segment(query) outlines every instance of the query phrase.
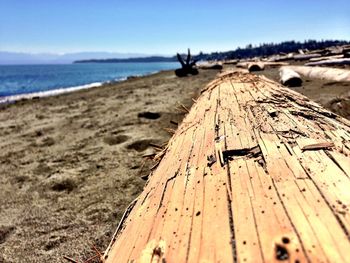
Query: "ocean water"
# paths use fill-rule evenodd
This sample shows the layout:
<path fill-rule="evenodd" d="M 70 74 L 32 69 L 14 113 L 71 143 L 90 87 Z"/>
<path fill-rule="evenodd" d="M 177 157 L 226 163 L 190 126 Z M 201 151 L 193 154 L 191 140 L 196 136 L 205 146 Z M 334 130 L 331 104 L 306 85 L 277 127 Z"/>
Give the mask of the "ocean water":
<path fill-rule="evenodd" d="M 14 100 L 22 98 L 28 98 L 36 96 L 45 96 L 58 94 L 86 88 L 94 87 L 102 85 L 103 83 L 124 80 L 129 76 L 139 76 L 154 73 L 163 70 L 174 69 L 178 67 L 178 63 L 170 62 L 162 62 L 158 63 L 101 63 L 54 65 L 0 65 L 0 103 Z"/>

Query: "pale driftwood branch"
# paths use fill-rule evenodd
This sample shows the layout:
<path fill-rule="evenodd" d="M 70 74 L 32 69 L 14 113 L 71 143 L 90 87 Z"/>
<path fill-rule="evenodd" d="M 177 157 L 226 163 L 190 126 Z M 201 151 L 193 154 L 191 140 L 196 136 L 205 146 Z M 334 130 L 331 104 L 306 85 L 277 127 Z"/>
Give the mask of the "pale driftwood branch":
<path fill-rule="evenodd" d="M 350 65 L 350 58 L 338 58 L 336 59 L 329 59 L 313 62 L 306 63 L 305 66 L 312 66 L 329 65 Z"/>
<path fill-rule="evenodd" d="M 142 262 L 259 262 L 346 262 L 350 249 L 350 214 L 348 208 L 350 201 L 350 161 L 350 123 L 297 93 L 263 77 L 247 74 L 229 72 L 220 76 L 206 87 L 170 141 L 163 157 L 126 219 L 106 256 L 106 263 Z"/>
<path fill-rule="evenodd" d="M 285 61 L 293 59 L 294 53 L 290 53 L 286 55 L 274 55 L 268 58 L 268 61 L 275 62 Z"/>
<path fill-rule="evenodd" d="M 286 66 L 290 64 L 287 62 L 275 62 L 269 61 L 265 62 L 266 61 L 262 62 L 264 64 L 265 68 L 268 67 L 275 67 Z"/>
<path fill-rule="evenodd" d="M 294 60 L 300 60 L 298 61 L 304 60 L 308 60 L 312 58 L 321 57 L 321 54 L 298 54 L 293 56 Z"/>
<path fill-rule="evenodd" d="M 344 55 L 334 55 L 332 56 L 325 56 L 313 58 L 309 59 L 310 62 L 314 62 L 326 60 L 332 59 L 336 59 L 343 58 Z"/>

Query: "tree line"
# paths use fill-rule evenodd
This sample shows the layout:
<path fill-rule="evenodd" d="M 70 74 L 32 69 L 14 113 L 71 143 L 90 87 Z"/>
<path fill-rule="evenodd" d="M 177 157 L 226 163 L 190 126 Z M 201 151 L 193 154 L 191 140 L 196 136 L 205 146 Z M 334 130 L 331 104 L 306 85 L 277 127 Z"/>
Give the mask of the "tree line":
<path fill-rule="evenodd" d="M 258 57 L 270 56 L 275 54 L 296 52 L 300 49 L 314 50 L 327 48 L 333 46 L 346 45 L 350 44 L 350 41 L 340 40 L 323 40 L 319 41 L 315 40 L 307 40 L 303 42 L 293 41 L 286 41 L 279 43 L 264 43 L 257 46 L 250 44 L 243 48 L 238 47 L 237 49 L 231 51 L 223 52 L 215 52 L 208 54 L 201 52 L 197 55 L 193 57 L 197 60 L 213 60 L 234 59 L 238 59 Z"/>

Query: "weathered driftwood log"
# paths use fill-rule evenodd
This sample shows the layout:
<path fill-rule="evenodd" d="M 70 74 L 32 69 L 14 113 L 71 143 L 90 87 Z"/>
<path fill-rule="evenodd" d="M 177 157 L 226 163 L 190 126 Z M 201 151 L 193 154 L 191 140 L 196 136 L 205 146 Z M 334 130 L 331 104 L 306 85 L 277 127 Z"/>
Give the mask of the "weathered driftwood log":
<path fill-rule="evenodd" d="M 350 208 L 350 125 L 348 121 L 328 111 L 305 97 L 263 77 L 239 73 L 229 73 L 218 78 L 206 87 L 170 141 L 158 166 L 153 172 L 141 195 L 132 203 L 126 212 L 105 255 L 106 263 L 141 262 L 289 262 L 347 262 L 349 258 Z"/>
<path fill-rule="evenodd" d="M 350 57 L 348 56 L 350 53 L 350 46 L 343 46 L 342 52 L 345 58 L 346 57 Z"/>
<path fill-rule="evenodd" d="M 274 55 L 268 58 L 268 61 L 276 62 L 285 61 L 293 59 L 294 55 L 294 53 L 289 53 L 289 54 L 281 56 L 282 55 Z"/>
<path fill-rule="evenodd" d="M 329 47 L 324 49 L 314 50 L 310 51 L 309 54 L 313 54 L 318 53 L 323 55 L 324 56 L 328 55 L 329 56 L 334 55 L 338 55 L 343 53 L 343 54 L 349 51 L 350 51 L 350 47 L 349 45 L 345 45 L 343 46 Z"/>
<path fill-rule="evenodd" d="M 206 63 L 202 63 L 197 65 L 197 68 L 207 70 L 212 69 L 221 70 L 223 67 L 222 63 L 218 62 L 210 62 Z"/>
<path fill-rule="evenodd" d="M 224 60 L 223 63 L 224 64 L 232 65 L 236 65 L 239 61 L 238 59 L 235 59 L 231 60 Z"/>
<path fill-rule="evenodd" d="M 229 74 L 240 73 L 249 73 L 248 69 L 238 68 L 228 68 L 223 71 L 217 74 L 218 79 L 219 78 L 225 76 Z"/>
<path fill-rule="evenodd" d="M 318 50 L 313 50 L 309 51 L 308 55 L 309 54 L 318 54 L 325 55 L 330 52 L 326 49 L 316 49 Z"/>
<path fill-rule="evenodd" d="M 344 50 L 344 47 L 342 46 L 334 46 L 336 47 L 329 48 L 329 53 L 333 55 L 336 55 L 343 54 Z"/>
<path fill-rule="evenodd" d="M 343 58 L 344 55 L 342 53 L 341 55 L 325 56 L 313 58 L 309 59 L 310 62 L 314 62 L 326 60 L 332 59 L 336 59 Z"/>
<path fill-rule="evenodd" d="M 249 72 L 260 71 L 264 70 L 265 66 L 263 62 L 251 62 L 250 64 L 249 62 L 247 68 Z"/>
<path fill-rule="evenodd" d="M 312 78 L 340 82 L 349 82 L 350 80 L 350 70 L 341 69 L 325 67 L 321 67 L 301 66 L 288 66 L 288 68 L 298 73 L 299 74 L 312 79 Z"/>
<path fill-rule="evenodd" d="M 294 60 L 298 60 L 299 61 L 304 60 L 308 60 L 312 58 L 319 57 L 322 55 L 320 54 L 298 54 L 293 56 Z"/>
<path fill-rule="evenodd" d="M 265 61 L 261 63 L 263 63 L 265 68 L 268 67 L 277 67 L 286 66 L 290 64 L 287 62 L 277 62 L 267 61 L 265 62 Z"/>
<path fill-rule="evenodd" d="M 284 86 L 293 87 L 298 87 L 302 85 L 302 80 L 299 74 L 290 68 L 286 67 L 281 67 L 279 71 L 280 77 L 280 81 Z"/>
<path fill-rule="evenodd" d="M 244 68 L 247 69 L 249 62 L 245 61 L 240 61 L 242 62 L 238 62 L 236 66 L 236 67 L 240 68 Z"/>
<path fill-rule="evenodd" d="M 262 61 L 247 61 L 245 62 L 239 62 L 236 66 L 239 68 L 245 68 L 249 70 L 250 72 L 255 71 L 259 71 L 263 70 L 268 67 L 275 67 L 286 66 L 290 64 L 286 62 Z"/>
<path fill-rule="evenodd" d="M 175 74 L 179 77 L 184 77 L 188 75 L 197 75 L 198 73 L 197 67 L 196 69 L 195 67 L 196 61 L 192 59 L 190 52 L 190 49 L 188 49 L 188 54 L 186 60 L 186 62 L 178 52 L 177 54 L 177 58 L 180 63 L 182 67 L 183 68 L 177 69 L 175 70 Z"/>
<path fill-rule="evenodd" d="M 314 62 L 310 62 L 305 64 L 307 66 L 312 66 L 329 65 L 350 65 L 350 58 L 340 58 L 336 59 L 328 59 Z"/>
<path fill-rule="evenodd" d="M 280 62 L 264 61 L 261 61 L 257 62 L 253 62 L 247 63 L 247 68 L 249 72 L 257 71 L 261 71 L 268 67 L 277 67 L 289 65 L 289 63 L 284 62 Z"/>

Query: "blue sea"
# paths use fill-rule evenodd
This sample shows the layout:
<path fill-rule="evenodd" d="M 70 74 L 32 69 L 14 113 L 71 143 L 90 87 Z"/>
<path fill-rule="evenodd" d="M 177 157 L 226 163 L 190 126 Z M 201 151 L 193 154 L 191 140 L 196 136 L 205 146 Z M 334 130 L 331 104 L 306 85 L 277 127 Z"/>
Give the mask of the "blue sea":
<path fill-rule="evenodd" d="M 0 103 L 16 100 L 22 98 L 28 98 L 36 96 L 48 96 L 81 89 L 100 86 L 105 83 L 124 80 L 129 76 L 140 76 L 149 74 L 164 70 L 174 69 L 178 67 L 177 63 L 171 62 L 161 62 L 159 63 L 96 63 L 82 64 L 48 65 L 0 65 Z"/>

